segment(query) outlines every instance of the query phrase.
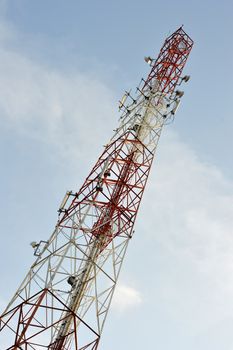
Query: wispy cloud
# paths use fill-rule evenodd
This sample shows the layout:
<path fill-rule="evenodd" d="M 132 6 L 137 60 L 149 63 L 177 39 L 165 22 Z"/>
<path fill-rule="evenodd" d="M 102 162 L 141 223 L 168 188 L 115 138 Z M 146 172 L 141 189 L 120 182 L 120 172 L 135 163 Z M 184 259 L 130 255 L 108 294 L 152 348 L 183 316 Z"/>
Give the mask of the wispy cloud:
<path fill-rule="evenodd" d="M 11 43 L 16 41 L 18 34 L 2 22 L 0 26 L 0 67 L 1 78 L 0 83 L 1 94 L 0 99 L 0 122 L 5 123 L 10 127 L 29 138 L 33 138 L 58 148 L 60 154 L 69 160 L 74 156 L 83 158 L 83 150 L 79 147 L 87 142 L 89 146 L 86 150 L 86 157 L 88 157 L 89 151 L 99 146 L 99 138 L 111 130 L 114 111 L 114 101 L 113 94 L 104 83 L 93 75 L 83 74 L 77 70 L 67 73 L 50 66 L 46 66 L 32 59 L 18 48 L 14 49 Z M 107 136 L 102 142 L 107 142 Z M 92 121 L 90 126 L 89 117 Z"/>
<path fill-rule="evenodd" d="M 221 254 L 226 258 L 226 254 L 230 249 L 229 243 L 233 243 L 233 186 L 232 182 L 226 179 L 219 169 L 212 165 L 200 161 L 195 153 L 188 146 L 181 142 L 175 134 L 170 132 L 166 134 L 166 139 L 160 146 L 159 164 L 153 181 L 150 185 L 150 191 L 147 195 L 152 203 L 152 192 L 156 193 L 156 200 L 151 208 L 157 214 L 159 209 L 161 215 L 156 218 L 160 227 L 165 235 L 159 235 L 163 240 L 169 237 L 170 245 L 170 249 L 175 248 L 190 255 L 196 261 L 205 263 L 207 257 L 213 262 L 217 257 L 216 253 Z"/>
<path fill-rule="evenodd" d="M 170 319 L 175 319 L 183 325 L 187 332 L 198 333 L 232 314 L 233 308 L 232 298 L 233 286 L 233 183 L 224 177 L 223 173 L 213 165 L 206 163 L 199 158 L 196 153 L 179 139 L 173 132 L 165 130 L 159 148 L 158 162 L 150 179 L 148 191 L 145 195 L 145 205 L 142 209 L 141 216 L 143 220 L 141 227 L 147 238 L 153 242 L 154 256 L 163 252 L 161 271 L 157 270 L 159 275 L 156 280 L 156 286 L 152 283 L 151 288 L 163 301 L 164 312 L 168 314 Z"/>
<path fill-rule="evenodd" d="M 142 297 L 139 291 L 134 288 L 128 286 L 123 284 L 118 284 L 115 291 L 113 299 L 113 308 L 119 312 L 124 312 L 131 308 L 139 306 L 142 302 Z"/>

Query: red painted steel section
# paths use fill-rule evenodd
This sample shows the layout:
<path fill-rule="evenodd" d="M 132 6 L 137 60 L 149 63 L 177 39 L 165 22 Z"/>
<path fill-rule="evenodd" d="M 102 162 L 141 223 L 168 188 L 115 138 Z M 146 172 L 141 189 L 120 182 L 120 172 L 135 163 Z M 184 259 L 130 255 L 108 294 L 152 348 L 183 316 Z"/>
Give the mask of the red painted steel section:
<path fill-rule="evenodd" d="M 180 77 L 184 66 L 186 62 L 191 51 L 193 45 L 193 41 L 185 32 L 181 26 L 180 28 L 167 38 L 160 52 L 158 57 L 154 63 L 144 86 L 151 83 L 154 79 L 158 80 L 160 84 L 160 91 L 166 94 L 172 94 Z"/>
<path fill-rule="evenodd" d="M 89 201 L 96 204 L 93 204 L 100 209 L 100 213 L 99 218 L 93 226 L 92 234 L 96 236 L 103 235 L 107 236 L 105 241 L 104 239 L 102 249 L 111 242 L 115 236 L 123 234 L 131 235 L 136 216 L 148 176 L 154 155 L 138 140 L 135 141 L 135 134 L 131 131 L 128 132 L 115 141 L 106 148 L 89 175 L 84 184 L 74 199 L 70 206 L 65 212 L 59 222 L 59 226 L 69 228 L 66 222 L 74 211 L 78 211 L 83 202 Z M 139 164 L 133 160 L 135 151 L 131 151 L 135 142 L 141 146 L 143 157 L 143 163 Z M 103 165 L 110 158 L 108 169 L 108 176 L 104 176 L 100 183 L 99 175 Z M 115 221 L 115 226 L 120 228 L 112 235 L 110 228 Z M 126 143 L 132 146 L 126 150 Z M 121 225 L 119 225 L 119 218 L 121 221 Z M 101 190 L 97 187 L 101 185 Z M 124 229 L 122 231 L 122 221 Z M 98 193 L 98 200 L 96 195 Z"/>
<path fill-rule="evenodd" d="M 25 350 L 39 349 L 60 350 L 70 350 L 70 338 L 74 336 L 75 342 L 75 347 L 71 349 L 79 350 L 89 349 L 91 350 L 95 349 L 99 341 L 99 337 L 91 327 L 83 322 L 81 319 L 70 310 L 70 315 L 65 317 L 72 317 L 73 321 L 73 330 L 58 342 L 49 345 L 44 342 L 37 342 L 36 338 L 46 331 L 49 331 L 50 328 L 62 323 L 64 319 L 55 320 L 50 322 L 44 320 L 46 319 L 45 315 L 49 312 L 58 311 L 63 311 L 67 309 L 67 306 L 60 300 L 58 300 L 60 304 L 59 308 L 53 306 L 54 300 L 58 298 L 48 290 L 45 289 L 26 300 L 16 307 L 0 317 L 0 332 L 6 327 L 10 328 L 16 339 L 12 341 L 12 345 L 4 350 L 16 350 L 20 349 Z M 83 347 L 78 347 L 78 342 L 77 327 L 75 327 L 77 321 L 81 321 L 84 326 L 93 334 L 94 340 Z M 13 316 L 17 318 L 18 322 L 12 325 L 11 324 Z M 42 313 L 44 324 L 40 322 L 40 317 Z M 15 324 L 18 325 L 14 328 Z"/>

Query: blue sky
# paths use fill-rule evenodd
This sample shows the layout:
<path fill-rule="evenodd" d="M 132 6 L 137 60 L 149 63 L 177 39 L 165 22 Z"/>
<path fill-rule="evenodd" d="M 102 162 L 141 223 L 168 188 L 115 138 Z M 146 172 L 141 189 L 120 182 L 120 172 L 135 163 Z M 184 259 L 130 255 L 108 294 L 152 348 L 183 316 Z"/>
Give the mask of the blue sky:
<path fill-rule="evenodd" d="M 232 350 L 233 301 L 233 257 L 233 170 L 231 158 L 232 142 L 232 74 L 233 68 L 232 23 L 232 1 L 131 1 L 52 1 L 0 1 L 0 124 L 1 128 L 0 157 L 2 166 L 0 187 L 1 199 L 1 267 L 0 302 L 2 309 L 14 292 L 33 261 L 33 253 L 29 243 L 34 240 L 47 239 L 56 223 L 56 211 L 66 190 L 78 189 L 118 122 L 117 103 L 125 89 L 135 88 L 141 77 L 148 73 L 148 67 L 142 58 L 146 55 L 156 56 L 166 36 L 182 25 L 195 42 L 186 70 L 192 79 L 185 87 L 185 93 L 174 123 L 164 130 L 136 227 L 136 234 L 131 244 L 120 279 L 120 286 L 106 324 L 100 349 L 166 349 Z"/>

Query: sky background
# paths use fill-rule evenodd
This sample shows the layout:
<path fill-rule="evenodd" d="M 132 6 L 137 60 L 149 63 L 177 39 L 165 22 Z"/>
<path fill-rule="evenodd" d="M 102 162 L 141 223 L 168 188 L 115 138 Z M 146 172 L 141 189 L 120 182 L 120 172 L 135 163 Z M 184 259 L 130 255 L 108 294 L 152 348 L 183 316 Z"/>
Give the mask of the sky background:
<path fill-rule="evenodd" d="M 180 1 L 120 0 L 116 1 L 42 0 L 0 0 L 0 152 L 1 172 L 0 191 L 1 247 L 0 264 L 1 268 L 0 301 L 1 310 L 7 304 L 28 270 L 34 259 L 30 242 L 49 238 L 57 219 L 57 211 L 66 190 L 78 190 L 118 123 L 118 101 L 126 89 L 135 89 L 142 76 L 146 77 L 149 71 L 143 59 L 146 54 L 156 57 L 166 37 L 182 25 L 195 43 L 185 70 L 192 78 L 184 87 L 185 93 L 174 123 L 164 129 L 136 225 L 136 233 L 130 245 L 111 310 L 104 330 L 100 350 L 135 349 L 188 350 L 233 350 L 233 197 L 232 132 L 233 128 L 232 107 L 233 86 L 232 1 Z"/>

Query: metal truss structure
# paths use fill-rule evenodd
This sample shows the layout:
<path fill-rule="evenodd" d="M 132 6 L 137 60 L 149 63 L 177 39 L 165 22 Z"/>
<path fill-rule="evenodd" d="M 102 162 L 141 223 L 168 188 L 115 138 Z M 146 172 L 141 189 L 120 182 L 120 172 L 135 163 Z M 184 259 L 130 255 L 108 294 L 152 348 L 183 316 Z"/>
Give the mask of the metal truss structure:
<path fill-rule="evenodd" d="M 175 89 L 183 82 L 189 80 L 188 76 L 181 77 L 182 71 L 194 43 L 181 27 L 167 38 L 156 60 L 149 57 L 144 58 L 152 68 L 146 80 L 142 79 L 135 96 L 127 92 L 120 102 L 121 117 L 119 126 L 81 188 L 77 193 L 67 192 L 59 209 L 59 217 L 54 231 L 48 241 L 32 242 L 36 259 L 29 272 L 0 318 L 0 342 L 6 344 L 4 349 L 39 350 L 47 349 L 54 350 L 94 350 L 98 348 L 100 338 L 129 242 L 133 235 L 134 224 L 163 126 L 172 119 L 178 107 L 183 92 Z"/>

